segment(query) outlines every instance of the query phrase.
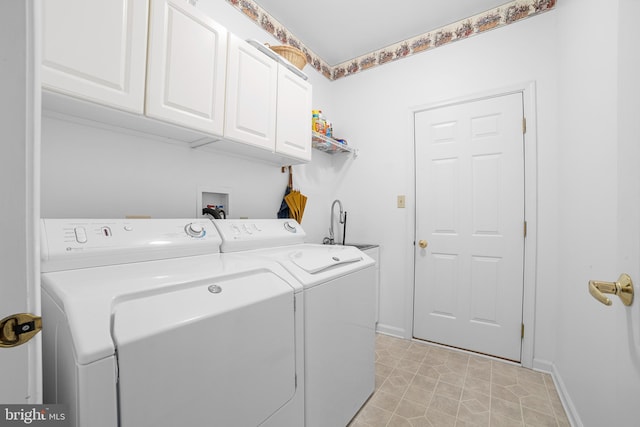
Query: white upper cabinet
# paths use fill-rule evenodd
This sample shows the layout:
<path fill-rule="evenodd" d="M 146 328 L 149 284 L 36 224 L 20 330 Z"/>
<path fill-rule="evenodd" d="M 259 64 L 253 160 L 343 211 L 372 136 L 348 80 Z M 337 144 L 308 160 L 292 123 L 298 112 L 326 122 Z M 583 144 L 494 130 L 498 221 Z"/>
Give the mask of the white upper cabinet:
<path fill-rule="evenodd" d="M 45 88 L 96 102 L 127 111 L 142 113 L 144 102 L 148 4 L 147 0 L 47 0 L 42 2 L 43 41 L 42 46 L 42 81 Z"/>
<path fill-rule="evenodd" d="M 227 69 L 226 110 L 224 135 L 226 139 L 246 143 L 272 151 L 277 154 L 308 162 L 311 158 L 311 133 L 310 118 L 312 99 L 312 89 L 310 84 L 248 43 L 230 34 Z"/>
<path fill-rule="evenodd" d="M 278 76 L 278 90 L 276 138 L 276 152 L 307 161 L 311 161 L 311 127 L 310 120 L 312 100 L 312 85 L 280 64 Z"/>
<path fill-rule="evenodd" d="M 234 35 L 230 35 L 228 57 L 225 113 L 225 127 L 224 132 L 225 138 L 270 150 L 275 151 L 277 90 L 278 78 L 278 63 Z"/>
<path fill-rule="evenodd" d="M 227 30 L 184 0 L 151 0 L 147 74 L 146 115 L 208 133 L 221 136 L 223 132 L 224 120 L 224 103 L 227 44 Z"/>
<path fill-rule="evenodd" d="M 42 80 L 45 93 L 42 106 L 47 110 L 186 142 L 193 147 L 205 147 L 275 162 L 308 162 L 311 158 L 311 134 L 310 129 L 311 85 L 276 60 L 228 31 L 186 0 L 47 0 L 42 2 L 43 48 Z"/>

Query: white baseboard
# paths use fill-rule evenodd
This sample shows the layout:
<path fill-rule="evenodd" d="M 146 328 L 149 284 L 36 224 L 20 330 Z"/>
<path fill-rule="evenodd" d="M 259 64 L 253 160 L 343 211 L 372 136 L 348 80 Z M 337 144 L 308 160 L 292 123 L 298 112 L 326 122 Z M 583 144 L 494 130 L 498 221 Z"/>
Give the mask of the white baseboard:
<path fill-rule="evenodd" d="M 383 334 L 388 335 L 399 338 L 407 339 L 411 338 L 410 334 L 407 334 L 406 330 L 401 328 L 394 327 L 378 323 L 376 327 L 376 332 Z"/>
<path fill-rule="evenodd" d="M 583 427 L 584 425 L 581 420 L 578 414 L 575 406 L 572 400 L 569 395 L 566 387 L 555 365 L 553 365 L 552 377 L 557 390 L 568 418 L 572 427 Z"/>
<path fill-rule="evenodd" d="M 549 361 L 538 359 L 534 359 L 533 364 L 533 370 L 544 372 L 550 374 L 552 378 L 568 419 L 572 427 L 582 427 L 584 426 L 569 395 L 565 385 L 555 365 Z"/>
<path fill-rule="evenodd" d="M 554 367 L 553 363 L 549 361 L 540 359 L 534 358 L 532 366 L 532 369 L 538 371 L 548 373 L 552 375 L 553 375 Z"/>

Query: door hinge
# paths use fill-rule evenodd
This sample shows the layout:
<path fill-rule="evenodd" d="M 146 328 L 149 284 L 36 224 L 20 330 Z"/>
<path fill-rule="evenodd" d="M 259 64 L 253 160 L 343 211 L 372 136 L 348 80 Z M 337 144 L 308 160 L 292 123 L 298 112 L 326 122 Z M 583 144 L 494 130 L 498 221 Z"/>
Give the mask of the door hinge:
<path fill-rule="evenodd" d="M 523 134 L 526 134 L 527 126 L 527 122 L 525 117 L 523 117 L 522 122 L 522 130 Z"/>
<path fill-rule="evenodd" d="M 524 221 L 523 233 L 525 238 L 527 237 L 527 221 Z"/>
<path fill-rule="evenodd" d="M 524 337 L 525 326 L 523 322 L 521 325 L 521 339 L 525 338 Z"/>

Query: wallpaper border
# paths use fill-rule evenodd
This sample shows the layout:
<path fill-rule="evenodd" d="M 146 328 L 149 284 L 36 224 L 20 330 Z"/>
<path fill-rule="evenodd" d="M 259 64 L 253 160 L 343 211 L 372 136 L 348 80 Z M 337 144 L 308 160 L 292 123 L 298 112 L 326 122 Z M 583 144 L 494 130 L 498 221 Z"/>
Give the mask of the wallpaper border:
<path fill-rule="evenodd" d="M 308 64 L 330 80 L 334 80 L 358 73 L 368 69 L 468 38 L 487 31 L 517 22 L 550 10 L 555 7 L 557 0 L 514 0 L 496 8 L 399 42 L 335 65 L 330 65 L 307 47 L 295 36 L 253 0 L 226 0 L 264 30 L 276 38 L 283 44 L 298 48 L 305 54 Z"/>

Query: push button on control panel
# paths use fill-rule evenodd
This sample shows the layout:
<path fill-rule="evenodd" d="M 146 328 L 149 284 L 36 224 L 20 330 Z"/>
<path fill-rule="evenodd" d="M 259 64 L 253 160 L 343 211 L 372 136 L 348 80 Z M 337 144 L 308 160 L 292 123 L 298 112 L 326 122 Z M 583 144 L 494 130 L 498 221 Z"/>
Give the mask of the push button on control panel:
<path fill-rule="evenodd" d="M 76 241 L 79 243 L 86 243 L 87 241 L 87 236 L 86 229 L 83 227 L 75 227 L 74 230 Z"/>

